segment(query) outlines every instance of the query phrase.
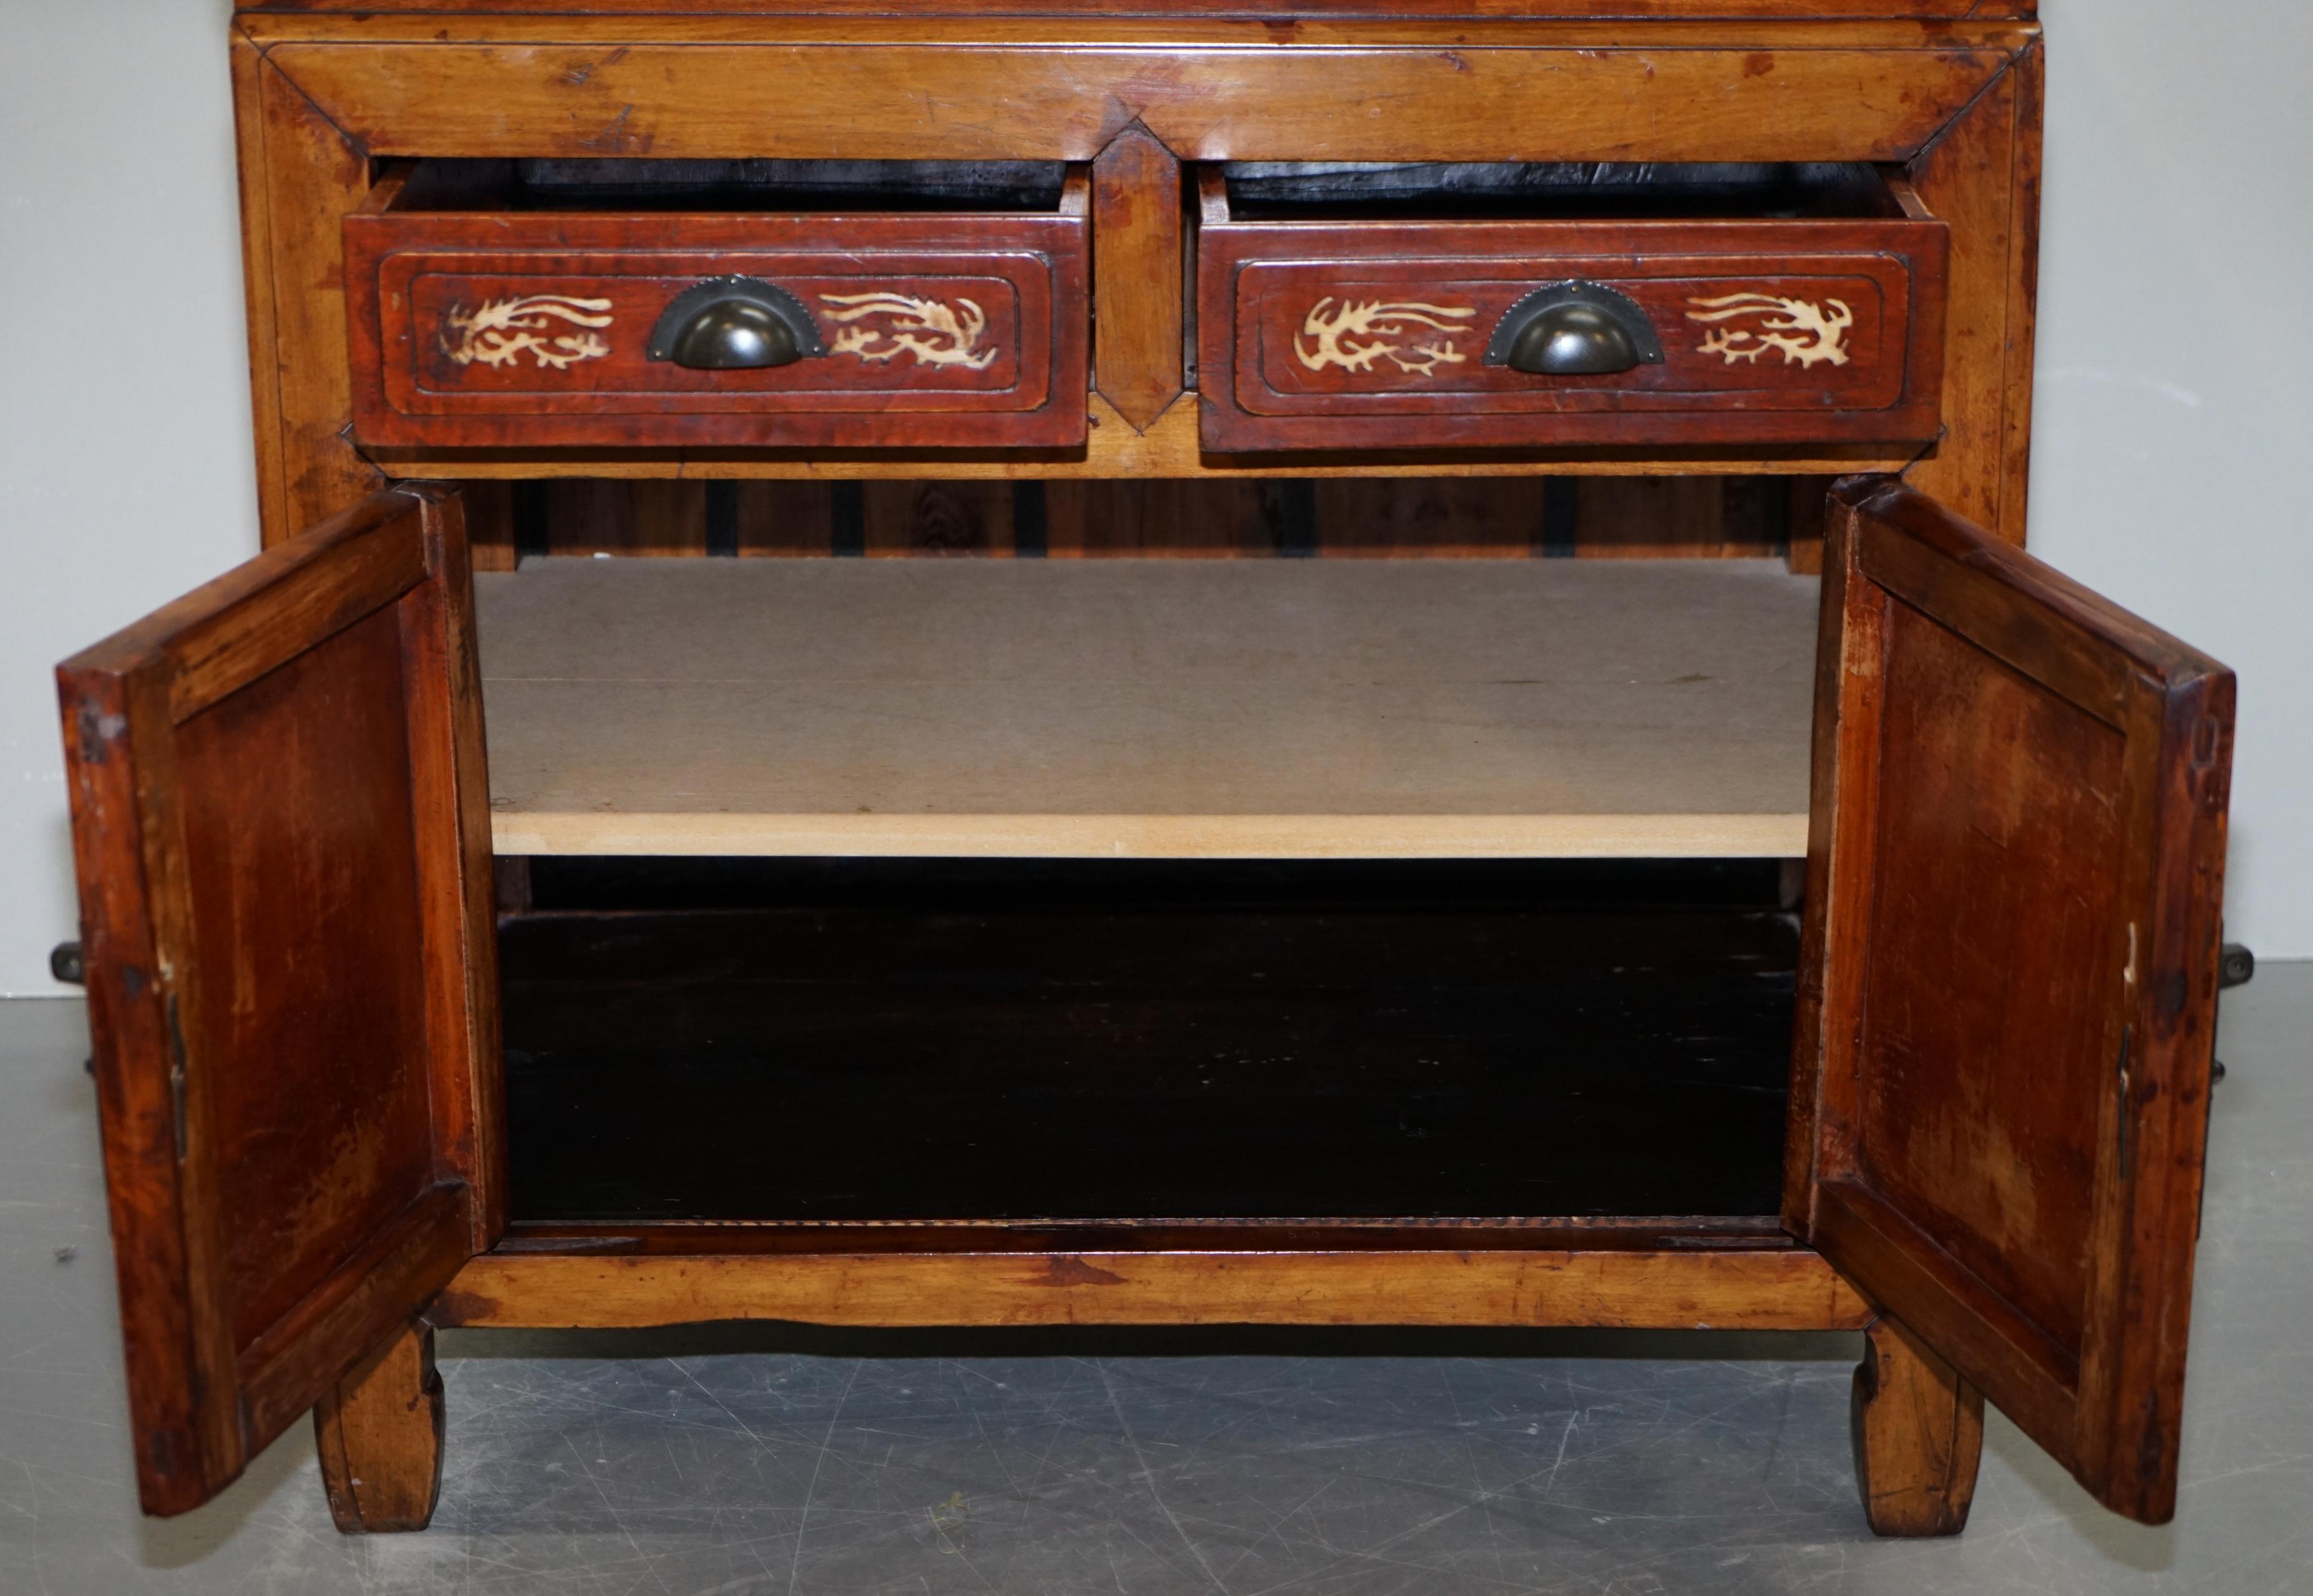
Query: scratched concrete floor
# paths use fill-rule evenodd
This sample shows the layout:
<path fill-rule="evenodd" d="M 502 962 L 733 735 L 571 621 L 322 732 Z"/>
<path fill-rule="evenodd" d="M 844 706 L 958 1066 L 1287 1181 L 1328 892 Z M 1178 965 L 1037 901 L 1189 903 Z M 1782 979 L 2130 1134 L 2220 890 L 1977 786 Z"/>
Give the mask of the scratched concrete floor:
<path fill-rule="evenodd" d="M 1844 1428 L 1852 1337 L 849 1337 L 772 1327 L 722 1327 L 616 1341 L 475 1332 L 442 1337 L 451 1425 L 446 1485 L 431 1531 L 347 1540 L 331 1530 L 302 1425 L 208 1509 L 167 1523 L 140 1520 L 130 1492 L 112 1286 L 79 1006 L 64 1002 L 0 1003 L 0 1592 L 998 1592 L 1004 1596 L 1295 1592 L 1315 1596 L 1544 1592 L 1618 1596 L 1752 1592 L 2278 1593 L 2313 1591 L 2313 965 L 2271 968 L 2228 1002 L 2214 1162 L 2196 1305 L 2182 1513 L 2173 1527 L 2149 1530 L 2110 1517 L 1996 1416 L 1971 1530 L 1954 1542 L 1875 1543 L 1854 1507 Z"/>

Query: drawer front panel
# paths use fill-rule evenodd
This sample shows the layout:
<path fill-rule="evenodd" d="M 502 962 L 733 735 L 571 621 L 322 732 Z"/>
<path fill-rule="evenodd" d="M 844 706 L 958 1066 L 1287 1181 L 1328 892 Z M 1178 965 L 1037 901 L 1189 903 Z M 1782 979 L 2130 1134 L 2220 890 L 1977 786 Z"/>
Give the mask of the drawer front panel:
<path fill-rule="evenodd" d="M 796 217 L 389 215 L 351 217 L 347 224 L 357 435 L 366 443 L 419 446 L 1064 446 L 1085 437 L 1086 241 L 1081 218 L 1070 215 Z M 676 299 L 709 280 L 731 276 L 780 290 L 815 329 L 817 350 L 785 364 L 749 369 L 698 369 L 653 355 L 654 335 Z"/>
<path fill-rule="evenodd" d="M 1050 274 L 1037 257 L 898 258 L 728 254 L 653 257 L 647 276 L 611 257 L 397 256 L 385 261 L 381 278 L 382 315 L 400 334 L 383 369 L 387 399 L 403 414 L 539 413 L 571 401 L 670 414 L 825 409 L 1015 410 L 1039 407 L 1050 392 Z M 752 276 L 787 290 L 816 320 L 827 353 L 775 368 L 706 371 L 646 356 L 651 331 L 675 297 L 704 280 L 721 276 Z"/>
<path fill-rule="evenodd" d="M 1214 448 L 1764 444 L 1814 441 L 1929 443 L 1939 432 L 1945 232 L 1939 222 L 1648 224 L 1225 224 L 1202 239 L 1204 438 Z M 1542 375 L 1516 369 L 1501 359 L 1505 318 L 1539 287 L 1572 281 L 1605 290 L 1644 317 L 1659 357 L 1605 375 Z"/>

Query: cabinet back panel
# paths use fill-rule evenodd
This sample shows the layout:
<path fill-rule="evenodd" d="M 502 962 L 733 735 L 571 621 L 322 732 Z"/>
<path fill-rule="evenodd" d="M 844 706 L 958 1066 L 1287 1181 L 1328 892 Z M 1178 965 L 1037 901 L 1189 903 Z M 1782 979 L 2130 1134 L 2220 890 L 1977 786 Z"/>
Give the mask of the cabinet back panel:
<path fill-rule="evenodd" d="M 1127 867 L 1097 864 L 757 866 L 722 890 L 693 862 L 650 890 L 651 861 L 629 861 L 593 885 L 607 913 L 577 908 L 587 885 L 539 873 L 533 902 L 561 905 L 502 924 L 513 1206 L 519 1220 L 1502 1219 L 1616 1215 L 1763 1216 L 1777 1203 L 1797 951 L 1794 922 L 1774 904 L 1774 870 L 1601 866 Z"/>
<path fill-rule="evenodd" d="M 574 478 L 466 485 L 479 566 L 507 570 L 523 555 L 740 556 L 1253 557 L 1309 555 L 1358 557 L 1763 557 L 1819 540 L 1824 488 L 1822 478 L 1707 475 L 1681 477 L 1324 478 L 1200 481 L 1182 479 L 734 481 Z"/>

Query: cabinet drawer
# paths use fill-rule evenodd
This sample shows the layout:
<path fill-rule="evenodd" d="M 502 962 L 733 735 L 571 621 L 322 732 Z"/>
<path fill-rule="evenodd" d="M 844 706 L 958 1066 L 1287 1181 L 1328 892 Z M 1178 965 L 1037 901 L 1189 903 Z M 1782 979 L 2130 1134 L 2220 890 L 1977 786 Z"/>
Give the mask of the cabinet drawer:
<path fill-rule="evenodd" d="M 1930 443 L 1939 433 L 1947 232 L 1902 182 L 1860 168 L 1842 176 L 1757 176 L 1581 186 L 1535 180 L 1500 195 L 1453 189 L 1447 197 L 1354 201 L 1251 204 L 1221 172 L 1203 179 L 1198 252 L 1202 442 L 1221 451 L 1335 448 L 1768 445 L 1803 443 Z M 1684 205 L 1702 215 L 1628 214 Z M 1451 207 L 1470 213 L 1440 220 L 1424 211 Z"/>
<path fill-rule="evenodd" d="M 772 163 L 641 162 L 633 180 L 525 184 L 503 163 L 440 163 L 397 171 L 345 225 L 356 429 L 362 443 L 392 446 L 1051 447 L 1082 443 L 1086 428 L 1088 185 L 1081 171 L 1051 167 L 1048 193 L 1025 179 L 978 208 L 961 208 L 951 186 L 886 184 L 837 192 L 679 173 L 673 184 L 647 180 L 665 168 L 760 168 Z"/>

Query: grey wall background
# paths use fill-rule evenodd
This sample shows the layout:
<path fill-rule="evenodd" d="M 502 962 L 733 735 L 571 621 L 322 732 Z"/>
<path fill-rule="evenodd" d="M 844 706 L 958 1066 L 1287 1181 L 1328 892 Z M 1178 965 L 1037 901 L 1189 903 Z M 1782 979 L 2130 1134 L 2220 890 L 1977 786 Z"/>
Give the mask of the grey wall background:
<path fill-rule="evenodd" d="M 2299 473 L 2313 433 L 2306 264 L 2313 259 L 2313 13 L 2302 0 L 2240 0 L 2188 9 L 2168 0 L 2043 0 L 2051 48 L 2046 223 L 2032 545 L 2043 557 L 2234 665 L 2243 681 L 2229 896 L 2230 931 L 2269 958 L 2313 957 L 2313 846 L 2305 827 L 2313 763 L 2313 558 Z M 227 0 L 0 1 L 0 995 L 51 992 L 45 951 L 76 925 L 51 669 L 57 659 L 256 551 L 233 140 L 224 48 Z"/>

